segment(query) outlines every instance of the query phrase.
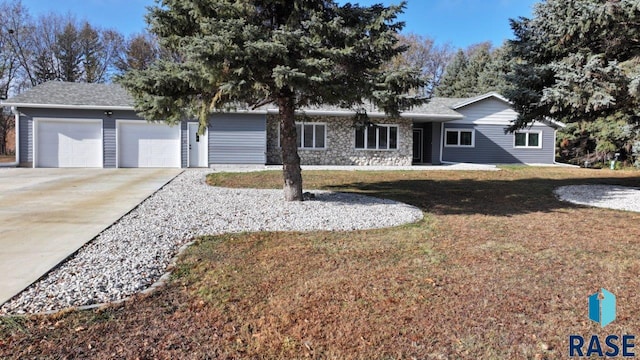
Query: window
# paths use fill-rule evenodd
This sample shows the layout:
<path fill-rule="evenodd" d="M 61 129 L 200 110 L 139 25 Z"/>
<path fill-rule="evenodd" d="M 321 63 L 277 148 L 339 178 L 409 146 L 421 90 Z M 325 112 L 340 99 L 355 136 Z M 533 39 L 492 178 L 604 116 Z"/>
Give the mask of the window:
<path fill-rule="evenodd" d="M 475 131 L 472 129 L 445 129 L 445 147 L 475 147 Z"/>
<path fill-rule="evenodd" d="M 355 145 L 356 149 L 383 150 L 392 150 L 398 148 L 398 126 L 394 125 L 377 125 L 358 129 L 356 129 L 355 136 Z"/>
<path fill-rule="evenodd" d="M 325 149 L 326 137 L 326 124 L 322 123 L 296 123 L 297 145 L 299 149 Z M 278 130 L 278 144 L 280 147 L 280 133 Z"/>
<path fill-rule="evenodd" d="M 541 132 L 526 132 L 523 131 L 519 132 L 514 132 L 514 148 L 542 148 L 542 143 Z"/>

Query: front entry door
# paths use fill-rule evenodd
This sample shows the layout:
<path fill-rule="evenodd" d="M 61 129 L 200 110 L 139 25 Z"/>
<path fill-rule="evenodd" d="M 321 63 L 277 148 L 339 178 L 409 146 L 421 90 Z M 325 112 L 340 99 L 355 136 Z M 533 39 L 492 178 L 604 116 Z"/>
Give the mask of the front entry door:
<path fill-rule="evenodd" d="M 423 138 L 424 140 L 423 133 L 423 129 L 419 128 L 413 128 L 413 162 L 418 164 L 423 163 Z"/>
<path fill-rule="evenodd" d="M 189 167 L 208 167 L 208 134 L 206 129 L 204 135 L 198 135 L 198 131 L 199 123 L 188 123 L 189 141 Z"/>

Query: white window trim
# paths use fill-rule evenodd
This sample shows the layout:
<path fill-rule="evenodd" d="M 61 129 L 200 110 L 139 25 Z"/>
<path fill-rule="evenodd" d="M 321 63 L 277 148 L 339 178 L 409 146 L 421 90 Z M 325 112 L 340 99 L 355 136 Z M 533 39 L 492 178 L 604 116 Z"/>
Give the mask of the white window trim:
<path fill-rule="evenodd" d="M 316 150 L 320 151 L 327 150 L 327 140 L 328 128 L 327 123 L 319 122 L 295 122 L 295 125 L 302 125 L 301 137 L 302 135 L 301 143 L 302 147 L 298 147 L 298 150 L 312 150 L 310 151 Z M 304 125 L 313 125 L 314 127 L 317 125 L 323 125 L 325 130 L 324 133 L 324 147 L 304 147 Z M 278 125 L 277 130 L 277 142 L 278 148 L 281 148 L 281 138 L 280 129 Z M 316 144 L 316 132 L 314 129 L 313 139 L 313 143 Z"/>
<path fill-rule="evenodd" d="M 515 131 L 513 134 L 513 147 L 517 149 L 542 149 L 542 141 L 543 137 L 542 136 L 543 132 L 541 131 L 523 130 L 521 131 Z M 517 133 L 522 133 L 526 134 L 526 144 L 528 145 L 522 146 L 517 146 L 516 143 L 516 134 L 519 134 Z M 529 134 L 538 134 L 538 146 L 529 146 Z"/>
<path fill-rule="evenodd" d="M 443 134 L 443 141 L 444 147 L 453 148 L 474 148 L 475 146 L 475 129 L 467 128 L 445 128 Z M 471 132 L 471 145 L 460 145 L 460 132 Z M 451 145 L 447 144 L 447 132 L 457 132 L 458 134 L 458 141 L 457 145 Z"/>
<path fill-rule="evenodd" d="M 360 151 L 398 151 L 400 148 L 400 128 L 398 124 L 377 124 L 372 127 L 367 127 L 363 129 L 366 130 L 364 138 L 364 147 L 360 148 L 356 147 L 355 136 L 355 132 L 353 137 L 354 143 L 354 149 Z M 387 141 L 387 149 L 375 148 L 367 148 L 368 142 L 368 133 L 369 129 L 375 128 L 379 128 L 381 127 L 385 127 L 388 129 L 392 127 L 396 127 L 396 137 L 397 135 L 396 144 L 396 148 L 390 148 L 389 146 L 390 140 L 388 135 Z M 380 144 L 379 143 L 379 133 L 376 133 L 376 145 Z M 387 135 L 390 134 L 390 130 L 387 130 Z M 356 134 L 358 129 L 355 129 Z"/>

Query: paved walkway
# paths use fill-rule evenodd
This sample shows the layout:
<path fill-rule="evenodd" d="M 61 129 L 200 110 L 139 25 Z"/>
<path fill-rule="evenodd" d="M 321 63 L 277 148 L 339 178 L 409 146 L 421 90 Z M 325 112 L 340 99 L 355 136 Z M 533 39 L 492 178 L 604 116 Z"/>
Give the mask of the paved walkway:
<path fill-rule="evenodd" d="M 501 170 L 495 165 L 460 163 L 454 164 L 430 165 L 398 166 L 350 166 L 328 165 L 301 165 L 302 171 L 323 170 L 350 171 L 450 171 L 454 170 L 477 171 L 496 171 Z M 250 172 L 270 170 L 281 170 L 283 165 L 253 165 L 218 164 L 210 166 L 214 172 Z"/>
<path fill-rule="evenodd" d="M 36 169 L 12 168 L 0 170 L 0 305 L 17 294 L 65 259 L 180 173 L 182 169 Z"/>

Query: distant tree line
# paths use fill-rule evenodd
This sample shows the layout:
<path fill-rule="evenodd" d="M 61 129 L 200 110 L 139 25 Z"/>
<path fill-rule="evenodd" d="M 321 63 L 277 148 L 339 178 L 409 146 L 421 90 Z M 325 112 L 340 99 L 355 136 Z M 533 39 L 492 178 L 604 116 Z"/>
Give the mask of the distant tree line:
<path fill-rule="evenodd" d="M 509 86 L 505 76 L 508 73 L 511 62 L 509 55 L 508 46 L 507 44 L 495 49 L 489 41 L 484 43 L 474 44 L 470 46 L 465 50 L 459 49 L 452 58 L 447 68 L 439 87 L 437 88 L 436 95 L 444 97 L 463 98 L 476 96 L 490 92 L 497 92 L 503 95 Z"/>
<path fill-rule="evenodd" d="M 2 0 L 0 4 L 1 21 L 0 26 L 0 98 L 7 98 L 39 84 L 51 80 L 74 82 L 101 83 L 110 82 L 113 78 L 131 69 L 144 69 L 162 54 L 156 41 L 151 35 L 145 33 L 135 34 L 126 38 L 115 29 L 104 29 L 91 24 L 87 21 L 79 20 L 71 14 L 63 15 L 52 13 L 33 18 L 20 0 Z M 13 116 L 5 109 L 0 116 L 0 154 L 7 154 L 7 138 L 14 126 Z"/>
<path fill-rule="evenodd" d="M 35 18 L 31 16 L 20 0 L 2 0 L 0 4 L 0 11 L 3 15 L 0 25 L 0 84 L 3 96 L 18 93 L 27 88 L 52 80 L 75 82 L 100 83 L 111 81 L 114 76 L 121 74 L 132 68 L 144 68 L 160 55 L 157 43 L 150 34 L 134 34 L 127 39 L 116 29 L 104 29 L 91 24 L 85 20 L 79 20 L 72 14 L 63 15 L 51 13 Z"/>
<path fill-rule="evenodd" d="M 427 87 L 417 90 L 424 95 L 457 98 L 463 98 L 472 97 L 493 91 L 503 94 L 509 87 L 506 77 L 512 63 L 509 56 L 508 44 L 495 48 L 490 41 L 471 45 L 465 49 L 456 49 L 449 44 L 439 45 L 431 38 L 413 34 L 408 35 L 400 35 L 400 43 L 410 46 L 409 50 L 393 61 L 391 66 L 404 65 L 416 66 L 422 69 L 423 75 L 428 80 Z"/>

